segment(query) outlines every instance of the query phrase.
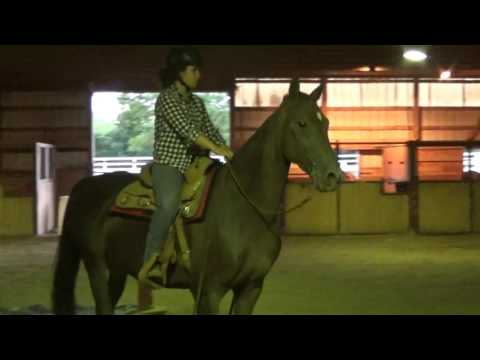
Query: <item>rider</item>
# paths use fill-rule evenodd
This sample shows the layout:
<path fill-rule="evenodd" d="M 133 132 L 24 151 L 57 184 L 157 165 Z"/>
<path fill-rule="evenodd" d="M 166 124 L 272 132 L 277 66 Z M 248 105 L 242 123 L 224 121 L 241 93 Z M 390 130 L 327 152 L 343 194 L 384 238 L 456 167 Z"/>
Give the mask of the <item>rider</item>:
<path fill-rule="evenodd" d="M 195 48 L 188 47 L 176 47 L 171 49 L 167 57 L 166 67 L 160 73 L 162 88 L 155 105 L 155 137 L 153 154 L 154 162 L 152 169 L 152 179 L 155 196 L 156 208 L 152 217 L 146 241 L 143 265 L 138 275 L 138 279 L 142 282 L 151 285 L 148 277 L 157 275 L 158 270 L 157 263 L 160 250 L 179 209 L 181 188 L 184 181 L 184 173 L 193 160 L 195 155 L 204 154 L 211 151 L 230 160 L 233 156 L 233 152 L 226 144 L 219 132 L 212 124 L 202 100 L 191 92 L 197 87 L 200 76 L 201 57 Z"/>

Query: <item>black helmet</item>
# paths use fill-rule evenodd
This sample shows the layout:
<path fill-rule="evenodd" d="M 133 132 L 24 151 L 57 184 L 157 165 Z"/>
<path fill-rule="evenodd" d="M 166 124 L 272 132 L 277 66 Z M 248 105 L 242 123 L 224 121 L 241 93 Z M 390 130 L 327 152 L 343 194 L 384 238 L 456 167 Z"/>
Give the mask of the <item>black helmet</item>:
<path fill-rule="evenodd" d="M 171 49 L 167 57 L 167 68 L 174 70 L 178 72 L 184 70 L 187 66 L 191 65 L 201 67 L 202 63 L 201 57 L 198 51 L 191 47 L 186 46 L 184 47 L 176 47 Z"/>

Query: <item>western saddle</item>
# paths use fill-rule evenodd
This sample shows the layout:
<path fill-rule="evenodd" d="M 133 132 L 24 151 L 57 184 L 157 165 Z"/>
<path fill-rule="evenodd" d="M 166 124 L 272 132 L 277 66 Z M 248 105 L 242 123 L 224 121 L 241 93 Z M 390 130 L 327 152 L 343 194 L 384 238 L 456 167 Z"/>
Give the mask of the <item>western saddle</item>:
<path fill-rule="evenodd" d="M 221 163 L 206 156 L 197 156 L 184 174 L 185 180 L 181 190 L 181 205 L 174 223 L 170 228 L 168 237 L 160 251 L 159 260 L 164 286 L 167 282 L 168 265 L 177 263 L 190 271 L 190 253 L 184 230 L 184 222 L 202 221 L 208 198 L 208 194 L 216 171 Z M 141 173 L 135 181 L 128 185 L 119 192 L 111 209 L 112 213 L 144 218 L 150 218 L 155 208 L 155 200 L 151 170 L 154 163 L 149 163 L 142 168 Z"/>

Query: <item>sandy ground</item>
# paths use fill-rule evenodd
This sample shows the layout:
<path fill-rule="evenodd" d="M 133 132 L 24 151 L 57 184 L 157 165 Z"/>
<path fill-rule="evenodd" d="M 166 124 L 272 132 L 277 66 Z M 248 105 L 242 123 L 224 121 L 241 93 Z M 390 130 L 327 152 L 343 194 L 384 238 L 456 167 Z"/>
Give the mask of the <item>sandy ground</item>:
<path fill-rule="evenodd" d="M 441 236 L 421 236 L 409 234 L 400 235 L 296 237 L 286 237 L 280 257 L 266 280 L 264 291 L 256 307 L 255 314 L 480 314 L 480 234 Z M 50 306 L 50 293 L 53 263 L 58 238 L 11 238 L 1 237 L 0 242 L 0 313 L 47 313 Z M 167 306 L 168 314 L 192 314 L 193 300 L 187 290 L 160 290 L 155 293 L 155 305 Z M 79 277 L 76 294 L 82 313 L 91 313 L 93 301 L 85 271 L 82 267 Z M 136 281 L 130 278 L 120 303 L 119 314 L 132 308 L 136 303 Z M 231 295 L 225 297 L 221 307 L 223 313 L 227 313 Z"/>

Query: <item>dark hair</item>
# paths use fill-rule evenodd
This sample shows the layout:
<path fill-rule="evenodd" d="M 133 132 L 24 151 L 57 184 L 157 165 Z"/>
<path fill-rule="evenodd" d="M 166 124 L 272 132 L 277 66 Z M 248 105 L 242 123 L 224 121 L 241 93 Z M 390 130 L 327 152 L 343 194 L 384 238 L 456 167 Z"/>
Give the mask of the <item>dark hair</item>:
<path fill-rule="evenodd" d="M 184 70 L 187 66 L 192 65 L 199 67 L 202 65 L 202 60 L 200 55 L 197 50 L 191 47 L 185 46 L 183 47 L 177 47 L 171 48 L 167 56 L 166 63 L 166 67 L 161 70 L 159 74 L 160 80 L 163 87 L 167 87 L 174 83 L 178 78 L 180 72 Z"/>

